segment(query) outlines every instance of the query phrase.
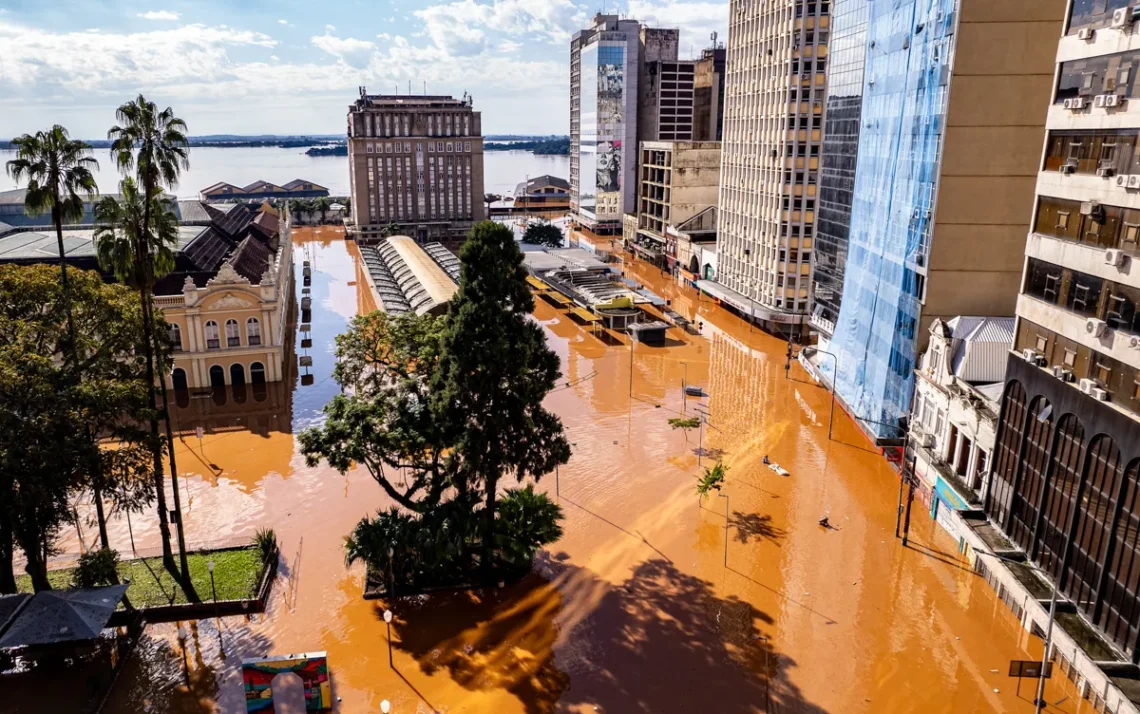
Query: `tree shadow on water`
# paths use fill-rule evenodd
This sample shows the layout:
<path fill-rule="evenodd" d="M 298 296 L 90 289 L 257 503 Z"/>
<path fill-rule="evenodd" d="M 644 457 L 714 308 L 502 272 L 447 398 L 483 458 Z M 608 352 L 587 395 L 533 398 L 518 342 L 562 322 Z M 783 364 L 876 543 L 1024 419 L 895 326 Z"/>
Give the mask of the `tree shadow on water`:
<path fill-rule="evenodd" d="M 729 521 L 729 526 L 736 531 L 734 539 L 743 544 L 747 544 L 753 539 L 759 540 L 766 539 L 778 545 L 781 540 L 787 535 L 785 530 L 771 523 L 771 516 L 767 514 L 763 515 L 738 511 L 734 511 Z"/>
<path fill-rule="evenodd" d="M 784 713 L 823 714 L 823 709 L 807 703 L 785 674 L 796 663 L 771 649 L 757 627 L 773 621 L 746 601 L 716 596 L 709 582 L 677 570 L 673 564 L 658 558 L 638 564 L 628 579 L 619 585 L 600 579 L 591 571 L 543 553 L 533 573 L 521 583 L 500 590 L 461 593 L 396 603 L 397 647 L 412 655 L 428 675 L 446 669 L 455 681 L 471 691 L 506 690 L 517 696 L 529 714 L 567 710 L 617 713 L 710 712 L 721 714 Z"/>

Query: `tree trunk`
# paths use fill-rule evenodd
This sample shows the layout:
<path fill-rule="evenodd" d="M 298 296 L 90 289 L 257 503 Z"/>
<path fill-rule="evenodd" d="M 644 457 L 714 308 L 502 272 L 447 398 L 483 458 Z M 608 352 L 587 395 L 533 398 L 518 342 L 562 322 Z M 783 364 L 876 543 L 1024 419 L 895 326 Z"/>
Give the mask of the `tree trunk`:
<path fill-rule="evenodd" d="M 151 412 L 149 420 L 152 447 L 154 454 L 154 476 L 156 496 L 156 506 L 159 516 L 159 523 L 164 567 L 178 579 L 180 575 L 171 548 L 167 506 L 165 493 L 161 444 L 158 428 L 154 360 L 150 303 L 144 280 L 139 290 L 142 303 L 146 372 L 146 380 L 148 392 L 148 402 Z"/>
<path fill-rule="evenodd" d="M 11 518 L 6 514 L 0 512 L 0 594 L 11 594 L 16 592 L 16 584 L 13 569 L 13 554 L 14 548 Z M 4 497 L 9 498 L 7 492 Z"/>
<path fill-rule="evenodd" d="M 107 525 L 103 501 L 102 487 L 100 487 L 99 474 L 94 474 L 92 492 L 96 511 L 100 540 L 101 546 L 105 551 L 110 548 L 107 530 Z"/>
<path fill-rule="evenodd" d="M 174 509 L 177 514 L 176 526 L 180 555 L 180 564 L 182 573 L 181 584 L 189 602 L 201 602 L 193 585 L 188 564 L 187 550 L 183 522 L 175 456 L 175 447 L 170 415 L 168 405 L 168 395 L 165 379 L 166 370 L 160 355 L 158 359 L 160 377 L 162 410 L 169 453 L 169 459 L 174 505 Z"/>
<path fill-rule="evenodd" d="M 55 202 L 52 209 L 53 222 L 56 229 L 61 275 L 61 291 L 67 324 L 68 348 L 65 352 L 65 359 L 70 358 L 75 369 L 79 363 L 77 351 L 75 327 L 72 309 L 70 288 L 65 257 L 62 228 L 62 218 L 59 206 L 60 198 L 57 193 L 54 197 Z"/>
<path fill-rule="evenodd" d="M 495 517 L 497 490 L 497 479 L 487 479 L 486 486 L 486 491 L 483 558 L 482 569 L 485 575 L 489 579 L 493 570 L 495 546 Z"/>
<path fill-rule="evenodd" d="M 25 571 L 31 578 L 33 589 L 36 592 L 47 590 L 51 590 L 52 588 L 47 576 L 46 560 L 37 549 L 30 548 L 25 551 L 27 559 L 25 566 Z"/>

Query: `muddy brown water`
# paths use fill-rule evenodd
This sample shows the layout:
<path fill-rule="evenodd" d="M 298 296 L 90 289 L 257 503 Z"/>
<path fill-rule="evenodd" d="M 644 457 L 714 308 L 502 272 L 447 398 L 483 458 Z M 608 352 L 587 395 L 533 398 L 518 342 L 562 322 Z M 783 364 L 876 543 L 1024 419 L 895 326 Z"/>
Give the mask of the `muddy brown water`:
<path fill-rule="evenodd" d="M 313 341 L 310 385 L 299 378 L 269 390 L 264 399 L 194 401 L 179 413 L 179 468 L 185 487 L 187 538 L 193 543 L 248 536 L 259 526 L 275 527 L 283 549 L 282 571 L 265 614 L 187 623 L 186 673 L 176 624 L 153 626 L 113 692 L 107 712 L 244 712 L 240 659 L 263 655 L 327 650 L 338 713 L 376 712 L 385 698 L 396 712 L 610 712 L 807 712 L 1032 712 L 1032 681 L 1020 687 L 1005 676 L 1010 660 L 1040 656 L 1040 641 L 1026 634 L 984 581 L 969 571 L 952 540 L 916 508 L 911 549 L 893 539 L 898 478 L 840 411 L 833 441 L 827 438 L 829 396 L 797 366 L 784 377 L 785 343 L 757 330 L 646 265 L 630 263 L 626 269 L 705 327 L 699 337 L 671 329 L 668 347 L 633 346 L 622 337 L 604 341 L 541 300 L 535 313 L 563 364 L 563 378 L 546 403 L 561 416 L 574 447 L 571 462 L 559 471 L 557 498 L 565 510 L 565 537 L 542 554 L 531 577 L 501 591 L 406 599 L 391 603 L 394 668 L 390 668 L 382 604 L 361 599 L 363 569 L 343 566 L 342 540 L 357 520 L 388 504 L 380 489 L 361 468 L 343 476 L 324 466 L 308 467 L 295 448 L 294 433 L 315 420 L 332 393 L 333 339 L 357 312 L 373 308 L 351 246 L 331 229 L 294 232 L 296 259 L 313 261 Z M 697 502 L 698 442 L 730 467 L 724 497 Z M 1060 675 L 1046 688 L 1051 712 L 1091 711 Z M 668 417 L 707 411 L 709 424 L 698 434 L 670 430 Z M 137 546 L 158 545 L 150 514 L 133 518 Z M 130 552 L 126 522 L 114 522 L 112 545 Z M 683 398 L 682 382 L 703 386 L 707 399 Z M 792 475 L 782 479 L 761 464 L 766 453 Z M 554 474 L 539 485 L 554 495 Z M 816 525 L 828 513 L 834 531 Z"/>

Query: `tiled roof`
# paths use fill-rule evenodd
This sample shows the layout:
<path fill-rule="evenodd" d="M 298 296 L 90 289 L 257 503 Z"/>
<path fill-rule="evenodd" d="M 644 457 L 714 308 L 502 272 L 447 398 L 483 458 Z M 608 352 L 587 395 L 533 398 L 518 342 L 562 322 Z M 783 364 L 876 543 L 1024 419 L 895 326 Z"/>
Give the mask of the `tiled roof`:
<path fill-rule="evenodd" d="M 253 284 L 258 284 L 272 261 L 272 253 L 266 245 L 251 235 L 242 241 L 227 260 L 234 268 L 236 272 L 245 277 Z"/>
<path fill-rule="evenodd" d="M 266 240 L 271 239 L 279 234 L 280 230 L 280 221 L 278 217 L 269 211 L 260 211 L 253 220 L 252 225 L 258 229 Z"/>
<path fill-rule="evenodd" d="M 58 258 L 57 238 L 54 230 L 21 230 L 0 237 L 0 260 L 32 260 L 46 258 Z M 96 254 L 93 240 L 94 228 L 79 229 L 64 228 L 64 250 L 67 257 L 82 257 L 93 258 Z M 200 227 L 192 226 L 180 226 L 178 244 L 175 250 L 183 250 L 204 230 Z"/>
<path fill-rule="evenodd" d="M 185 224 L 206 224 L 212 221 L 213 217 L 207 205 L 197 200 L 180 200 L 175 205 L 176 214 L 181 222 Z"/>
<path fill-rule="evenodd" d="M 228 210 L 222 219 L 214 221 L 214 225 L 231 240 L 236 243 L 246 236 L 253 212 L 243 204 L 237 204 Z"/>
<path fill-rule="evenodd" d="M 516 187 L 515 193 L 516 197 L 525 195 L 528 191 L 532 191 L 547 187 L 554 187 L 563 191 L 568 192 L 570 188 L 569 182 L 562 178 L 549 175 L 545 175 L 537 177 L 531 178 L 526 181 L 519 183 Z"/>
<path fill-rule="evenodd" d="M 206 188 L 202 189 L 200 193 L 205 194 L 215 193 L 230 194 L 239 194 L 244 191 L 240 188 L 226 182 L 219 182 Z"/>
<path fill-rule="evenodd" d="M 215 228 L 211 226 L 200 233 L 181 253 L 200 271 L 215 271 L 235 245 L 231 240 Z"/>
<path fill-rule="evenodd" d="M 327 188 L 311 181 L 307 181 L 302 179 L 295 179 L 283 185 L 283 188 L 290 191 L 297 190 L 302 190 L 327 191 Z M 303 189 L 304 184 L 308 184 L 312 187 L 308 189 Z"/>

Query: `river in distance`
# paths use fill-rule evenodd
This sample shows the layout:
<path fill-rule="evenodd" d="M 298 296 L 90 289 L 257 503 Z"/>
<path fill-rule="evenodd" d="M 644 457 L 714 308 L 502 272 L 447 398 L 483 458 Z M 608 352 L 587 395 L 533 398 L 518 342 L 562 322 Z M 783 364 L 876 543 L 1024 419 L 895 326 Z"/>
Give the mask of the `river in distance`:
<path fill-rule="evenodd" d="M 314 157 L 306 155 L 304 148 L 253 147 L 249 148 L 201 148 L 191 148 L 189 169 L 185 171 L 175 193 L 182 198 L 195 198 L 200 190 L 219 182 L 226 182 L 242 187 L 261 179 L 280 185 L 299 178 L 327 187 L 332 196 L 348 196 L 349 190 L 348 157 Z M 484 153 L 484 190 L 489 193 L 513 195 L 516 186 L 528 178 L 547 174 L 565 179 L 569 179 L 569 156 L 543 156 L 524 151 L 489 151 Z M 100 165 L 94 176 L 101 192 L 115 193 L 120 177 L 106 149 L 97 149 L 92 152 Z M 18 187 L 5 170 L 0 169 L 0 191 Z M 0 151 L 0 166 L 15 157 L 13 151 Z"/>

